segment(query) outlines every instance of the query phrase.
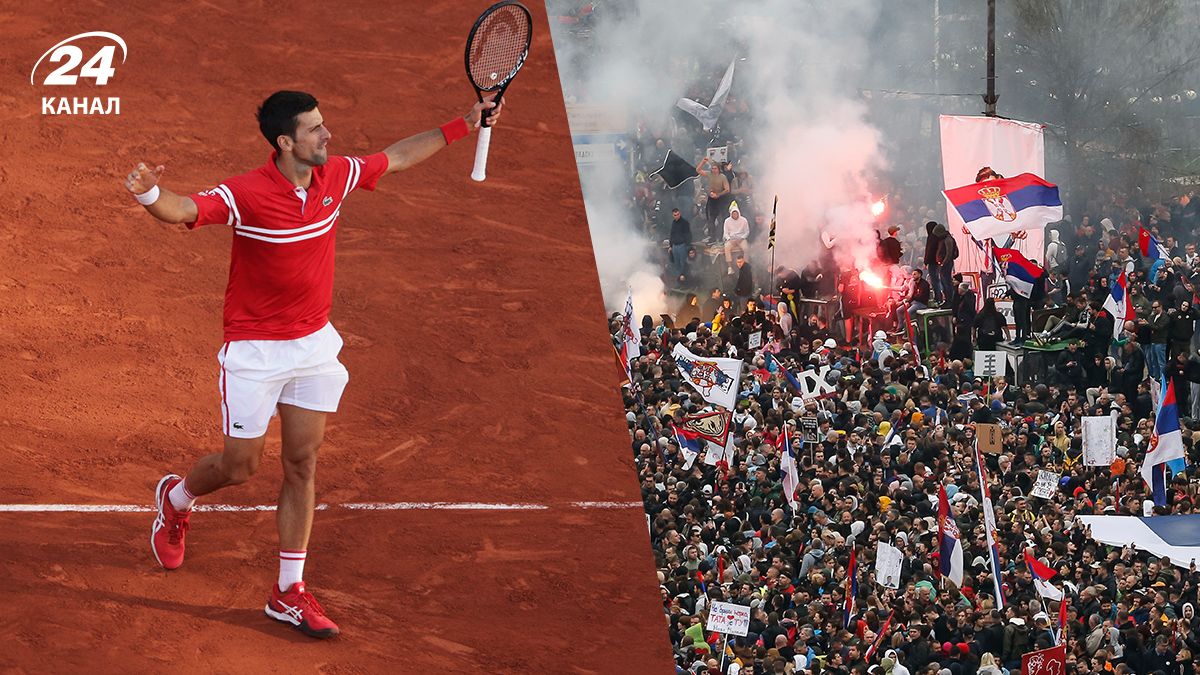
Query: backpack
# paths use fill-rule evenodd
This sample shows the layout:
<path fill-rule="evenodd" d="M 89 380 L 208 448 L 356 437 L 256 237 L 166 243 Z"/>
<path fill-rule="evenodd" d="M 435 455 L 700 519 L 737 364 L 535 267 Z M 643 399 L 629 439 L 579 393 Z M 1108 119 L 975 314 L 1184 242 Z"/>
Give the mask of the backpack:
<path fill-rule="evenodd" d="M 946 259 L 952 261 L 957 259 L 959 255 L 959 251 L 956 240 L 952 234 L 947 233 L 945 238 L 946 254 Z"/>

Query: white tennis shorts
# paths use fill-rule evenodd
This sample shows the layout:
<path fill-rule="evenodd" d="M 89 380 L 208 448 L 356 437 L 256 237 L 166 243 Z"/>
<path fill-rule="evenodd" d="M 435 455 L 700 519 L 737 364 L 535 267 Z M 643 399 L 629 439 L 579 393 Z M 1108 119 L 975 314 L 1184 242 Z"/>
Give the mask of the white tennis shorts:
<path fill-rule="evenodd" d="M 322 328 L 306 337 L 290 340 L 239 340 L 225 343 L 218 355 L 221 370 L 219 380 L 223 433 L 234 438 L 257 438 L 265 435 L 271 418 L 276 414 L 279 403 L 316 411 L 336 412 L 343 391 L 349 379 L 347 370 L 337 359 L 344 342 L 330 322 Z"/>

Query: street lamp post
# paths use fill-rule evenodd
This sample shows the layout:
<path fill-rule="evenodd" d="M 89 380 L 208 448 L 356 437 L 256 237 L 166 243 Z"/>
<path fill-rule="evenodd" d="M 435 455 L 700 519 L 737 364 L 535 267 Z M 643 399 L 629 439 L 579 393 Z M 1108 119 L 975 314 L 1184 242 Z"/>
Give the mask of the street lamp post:
<path fill-rule="evenodd" d="M 995 72 L 995 0 L 987 0 L 987 60 L 986 64 L 987 72 L 987 92 L 983 98 L 985 105 L 985 115 L 992 117 L 997 116 L 996 105 L 998 97 L 996 93 L 995 84 L 996 79 Z"/>

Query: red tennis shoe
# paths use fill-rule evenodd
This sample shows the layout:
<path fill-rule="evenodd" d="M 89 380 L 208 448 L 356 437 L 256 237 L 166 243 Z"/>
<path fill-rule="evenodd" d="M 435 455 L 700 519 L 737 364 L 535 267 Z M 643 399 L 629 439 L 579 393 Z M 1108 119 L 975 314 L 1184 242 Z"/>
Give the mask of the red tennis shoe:
<path fill-rule="evenodd" d="M 169 491 L 177 484 L 183 480 L 179 475 L 169 474 L 161 479 L 156 489 L 157 516 L 153 524 L 150 542 L 152 551 L 160 565 L 164 568 L 170 570 L 180 567 L 184 559 L 185 539 L 190 511 L 177 511 L 173 506 L 168 496 Z"/>
<path fill-rule="evenodd" d="M 265 613 L 275 620 L 293 625 L 308 636 L 316 638 L 329 638 L 339 634 L 339 627 L 327 617 L 322 607 L 306 589 L 303 582 L 297 582 L 285 591 L 281 591 L 278 585 L 273 585 L 272 593 L 265 608 Z"/>

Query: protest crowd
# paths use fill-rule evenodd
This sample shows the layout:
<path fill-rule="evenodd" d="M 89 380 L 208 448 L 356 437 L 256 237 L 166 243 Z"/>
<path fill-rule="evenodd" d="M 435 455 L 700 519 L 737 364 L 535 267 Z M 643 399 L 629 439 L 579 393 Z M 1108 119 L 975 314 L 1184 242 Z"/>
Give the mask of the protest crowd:
<path fill-rule="evenodd" d="M 766 264 L 770 197 L 754 193 L 753 178 L 736 163 L 701 162 L 695 189 L 668 190 L 648 176 L 670 148 L 711 145 L 707 133 L 681 126 L 661 135 L 639 131 L 628 205 L 660 247 L 663 276 L 676 310 L 656 317 L 614 313 L 609 324 L 628 383 L 622 392 L 677 671 L 727 675 L 846 673 L 992 675 L 1021 672 L 1023 655 L 1065 644 L 1065 673 L 1200 673 L 1195 565 L 1096 541 L 1077 516 L 1195 514 L 1200 491 L 1194 444 L 1200 439 L 1200 361 L 1196 303 L 1200 272 L 1200 205 L 1190 193 L 1155 200 L 1099 190 L 1081 212 L 1049 225 L 1034 287 L 1012 295 L 1023 305 L 1016 332 L 959 274 L 932 205 L 910 206 L 898 194 L 880 231 L 879 260 L 908 280 L 884 326 L 848 336 L 839 317 L 803 310 L 799 298 L 836 299 L 841 288 L 830 262 L 819 258 L 802 270 Z M 1174 396 L 1185 459 L 1168 476 L 1157 501 L 1141 471 L 1156 436 L 1157 406 Z M 1028 341 L 1047 350 L 1042 371 L 1019 380 L 1010 364 L 995 378 L 978 375 L 973 352 Z M 951 328 L 925 351 L 903 319 L 912 302 L 952 309 Z M 1106 464 L 1084 462 L 1083 419 L 1115 418 L 1114 454 Z M 707 630 L 714 602 L 750 609 L 745 636 Z M 730 100 L 722 124 L 732 149 L 746 104 Z M 1132 310 L 1126 323 L 1106 305 L 1118 292 Z M 722 358 L 742 362 L 733 382 L 723 382 Z M 999 429 L 987 452 L 975 438 L 981 429 Z M 714 404 L 725 387 L 731 405 Z"/>

